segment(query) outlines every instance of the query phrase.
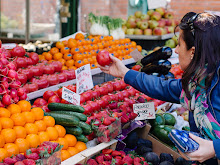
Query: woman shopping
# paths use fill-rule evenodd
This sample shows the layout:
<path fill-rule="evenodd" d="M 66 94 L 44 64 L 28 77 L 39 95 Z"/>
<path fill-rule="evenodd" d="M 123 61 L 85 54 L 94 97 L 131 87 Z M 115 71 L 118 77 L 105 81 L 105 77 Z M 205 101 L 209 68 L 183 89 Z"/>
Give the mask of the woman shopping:
<path fill-rule="evenodd" d="M 153 98 L 175 103 L 181 103 L 189 112 L 189 122 L 191 131 L 200 133 L 203 138 L 198 137 L 191 134 L 189 136 L 199 144 L 199 148 L 197 151 L 190 153 L 185 153 L 186 157 L 183 153 L 180 153 L 185 159 L 202 162 L 207 161 L 206 164 L 217 164 L 217 159 L 220 159 L 220 81 L 220 17 L 206 13 L 197 14 L 193 12 L 188 12 L 182 19 L 179 25 L 180 33 L 177 47 L 176 47 L 175 51 L 179 56 L 179 63 L 181 68 L 184 72 L 182 79 L 178 80 L 174 79 L 170 80 L 165 80 L 161 78 L 128 69 L 124 65 L 120 60 L 112 56 L 110 56 L 113 62 L 110 66 L 100 67 L 103 72 L 110 74 L 116 77 L 124 78 L 125 83 L 129 84 L 138 90 Z"/>

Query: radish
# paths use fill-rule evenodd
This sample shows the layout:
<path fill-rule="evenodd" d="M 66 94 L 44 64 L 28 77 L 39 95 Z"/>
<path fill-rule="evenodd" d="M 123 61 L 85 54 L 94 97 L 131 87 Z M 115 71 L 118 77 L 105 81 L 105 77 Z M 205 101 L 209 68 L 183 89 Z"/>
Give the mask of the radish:
<path fill-rule="evenodd" d="M 12 99 L 10 95 L 8 94 L 4 94 L 6 95 L 3 95 L 2 99 L 2 103 L 5 105 L 10 105 L 12 103 Z"/>
<path fill-rule="evenodd" d="M 12 98 L 15 98 L 19 96 L 17 96 L 18 94 L 17 90 L 13 88 L 13 89 L 10 90 L 10 94 Z"/>
<path fill-rule="evenodd" d="M 1 59 L 0 57 L 0 61 L 3 65 L 7 65 L 9 62 L 7 59 L 2 57 Z"/>
<path fill-rule="evenodd" d="M 11 88 L 19 89 L 17 88 L 21 87 L 21 82 L 17 80 L 13 81 L 9 84 L 10 89 Z"/>
<path fill-rule="evenodd" d="M 17 70 L 17 68 L 14 62 L 8 62 L 10 63 L 6 66 L 10 69 L 9 70 L 11 69 L 12 70 Z"/>
<path fill-rule="evenodd" d="M 8 68 L 6 67 L 2 69 L 1 70 L 1 74 L 5 76 L 7 76 L 8 72 Z"/>
<path fill-rule="evenodd" d="M 0 69 L 3 69 L 4 67 L 2 63 L 0 61 Z"/>
<path fill-rule="evenodd" d="M 26 93 L 26 89 L 22 87 L 23 88 L 18 88 L 17 91 L 18 96 L 21 96 L 25 94 Z"/>
<path fill-rule="evenodd" d="M 19 100 L 19 97 L 17 95 L 14 99 L 13 97 L 13 100 L 16 104 Z"/>
<path fill-rule="evenodd" d="M 25 92 L 24 95 L 20 96 L 20 100 L 26 100 L 27 98 L 27 94 Z"/>
<path fill-rule="evenodd" d="M 3 82 L 4 81 L 8 82 L 9 81 L 7 77 L 2 77 L 1 81 Z"/>
<path fill-rule="evenodd" d="M 7 76 L 13 80 L 17 80 L 18 78 L 18 73 L 14 70 L 10 70 L 9 69 L 8 74 Z"/>
<path fill-rule="evenodd" d="M 3 90 L 5 90 L 9 88 L 9 83 L 6 81 L 4 81 L 0 84 L 3 86 Z"/>
<path fill-rule="evenodd" d="M 3 105 L 2 101 L 0 101 L 0 107 L 4 107 L 4 103 Z"/>

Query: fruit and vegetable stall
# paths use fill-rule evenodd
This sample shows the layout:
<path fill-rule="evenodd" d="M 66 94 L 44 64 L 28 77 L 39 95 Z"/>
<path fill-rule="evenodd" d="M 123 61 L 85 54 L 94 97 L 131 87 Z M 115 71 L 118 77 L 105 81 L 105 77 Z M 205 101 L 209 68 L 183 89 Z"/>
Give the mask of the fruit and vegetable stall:
<path fill-rule="evenodd" d="M 160 8 L 147 14 L 136 13 L 125 22 L 118 18 L 114 19 L 106 16 L 96 16 L 91 12 L 89 16 L 90 28 L 90 34 L 77 33 L 67 39 L 44 45 L 45 47 L 40 50 L 43 44 L 38 42 L 32 45 L 19 44 L 9 48 L 0 43 L 0 76 L 1 80 L 0 89 L 0 165 L 32 165 L 36 164 L 43 165 L 54 164 L 52 165 L 83 164 L 94 165 L 102 164 L 109 165 L 113 164 L 118 165 L 126 164 L 143 165 L 164 165 L 189 163 L 178 154 L 178 149 L 172 142 L 169 136 L 173 129 L 183 130 L 189 130 L 188 113 L 179 104 L 173 104 L 152 98 L 125 83 L 123 79 L 116 78 L 106 81 L 100 81 L 94 85 L 93 81 L 104 74 L 98 67 L 112 64 L 109 54 L 115 56 L 131 69 L 167 79 L 181 79 L 183 72 L 178 64 L 172 62 L 173 49 L 177 43 L 176 36 L 167 41 L 163 47 L 157 47 L 152 50 L 145 50 L 133 40 L 124 35 L 123 29 L 127 26 L 126 34 L 129 35 L 134 23 L 148 35 L 148 25 L 145 21 L 151 19 L 149 26 L 151 30 L 155 23 L 160 27 L 157 31 L 154 27 L 153 34 L 158 35 L 163 26 L 174 26 L 175 22 L 172 18 L 172 13 L 166 12 L 162 14 Z M 139 61 L 133 56 L 135 50 L 139 56 Z M 174 32 L 171 27 L 167 27 L 168 31 Z M 136 29 L 134 34 L 139 34 Z"/>

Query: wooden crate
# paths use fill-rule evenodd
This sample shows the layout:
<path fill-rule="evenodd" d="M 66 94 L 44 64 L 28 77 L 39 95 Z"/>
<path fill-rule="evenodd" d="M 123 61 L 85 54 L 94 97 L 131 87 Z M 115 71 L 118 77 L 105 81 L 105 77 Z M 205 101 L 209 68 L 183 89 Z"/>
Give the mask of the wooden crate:
<path fill-rule="evenodd" d="M 81 164 L 85 164 L 86 162 L 86 157 L 84 157 L 81 153 L 81 152 L 73 156 L 62 162 L 61 161 L 61 165 L 70 165 Z"/>

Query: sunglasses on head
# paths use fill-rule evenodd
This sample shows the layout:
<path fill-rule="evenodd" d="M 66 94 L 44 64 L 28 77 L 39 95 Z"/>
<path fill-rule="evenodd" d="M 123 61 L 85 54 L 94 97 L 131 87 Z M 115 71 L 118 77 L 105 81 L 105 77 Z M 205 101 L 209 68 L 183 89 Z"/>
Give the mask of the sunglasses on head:
<path fill-rule="evenodd" d="M 195 37 L 195 33 L 194 22 L 197 18 L 200 13 L 193 15 L 192 17 L 188 19 L 187 23 L 189 26 L 191 30 L 191 32 L 193 36 L 194 37 Z"/>

